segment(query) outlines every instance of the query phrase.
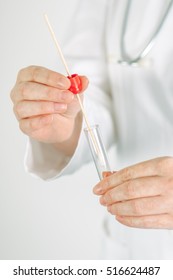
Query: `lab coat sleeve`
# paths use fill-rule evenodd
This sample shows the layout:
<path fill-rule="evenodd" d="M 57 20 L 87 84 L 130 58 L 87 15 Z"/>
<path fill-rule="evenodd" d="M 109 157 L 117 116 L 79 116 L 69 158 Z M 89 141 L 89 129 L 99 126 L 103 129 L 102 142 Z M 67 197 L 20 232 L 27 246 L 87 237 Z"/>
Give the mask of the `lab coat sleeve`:
<path fill-rule="evenodd" d="M 113 137 L 113 128 L 111 98 L 109 90 L 106 66 L 104 43 L 104 27 L 105 21 L 106 1 L 103 1 L 101 5 L 99 0 L 95 1 L 78 1 L 79 3 L 76 7 L 80 10 L 75 12 L 78 16 L 74 22 L 73 18 L 73 30 L 70 32 L 72 37 L 64 42 L 63 48 L 65 56 L 72 73 L 76 73 L 87 76 L 89 78 L 90 84 L 84 95 L 84 107 L 88 117 L 90 124 L 99 124 L 104 143 L 106 147 L 111 145 Z M 45 180 L 50 180 L 62 175 L 69 174 L 79 169 L 82 163 L 87 162 L 92 159 L 89 150 L 82 128 L 81 134 L 79 140 L 78 145 L 74 154 L 71 158 L 65 156 L 58 151 L 50 144 L 41 143 L 31 139 L 28 140 L 27 149 L 25 159 L 25 167 L 27 171 L 33 175 L 41 178 Z M 97 7 L 100 7 L 98 17 L 96 14 Z M 97 5 L 94 9 L 93 5 Z"/>

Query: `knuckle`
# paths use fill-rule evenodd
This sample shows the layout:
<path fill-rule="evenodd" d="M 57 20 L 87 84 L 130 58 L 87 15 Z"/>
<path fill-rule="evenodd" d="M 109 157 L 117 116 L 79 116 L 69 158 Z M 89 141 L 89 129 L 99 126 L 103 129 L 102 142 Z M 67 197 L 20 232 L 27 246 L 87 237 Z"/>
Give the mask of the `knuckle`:
<path fill-rule="evenodd" d="M 49 100 L 55 100 L 55 94 L 51 87 L 47 87 L 46 90 L 45 95 L 46 93 L 46 98 Z"/>
<path fill-rule="evenodd" d="M 19 127 L 22 132 L 26 134 L 27 134 L 26 130 L 26 126 L 24 121 L 22 120 L 20 121 L 19 122 Z"/>
<path fill-rule="evenodd" d="M 157 167 L 160 172 L 166 174 L 164 173 L 168 174 L 166 173 L 170 174 L 170 170 L 173 170 L 173 157 L 169 157 L 170 156 L 166 157 L 162 157 L 162 158 L 158 160 L 158 165 Z"/>
<path fill-rule="evenodd" d="M 129 227 L 134 227 L 135 225 L 134 221 L 134 217 L 128 216 L 130 217 L 126 218 L 124 224 L 128 226 Z"/>
<path fill-rule="evenodd" d="M 21 82 L 19 85 L 19 86 L 18 90 L 21 97 L 21 99 L 24 99 L 22 100 L 26 99 L 26 92 L 28 87 L 28 83 L 26 82 Z"/>
<path fill-rule="evenodd" d="M 20 119 L 16 111 L 16 108 L 14 104 L 13 108 L 13 112 L 17 119 L 18 121 Z"/>
<path fill-rule="evenodd" d="M 105 177 L 104 180 L 104 187 L 105 189 L 109 188 L 110 184 L 111 186 L 110 178 L 109 177 Z"/>
<path fill-rule="evenodd" d="M 132 172 L 131 168 L 127 167 L 128 168 L 123 169 L 122 174 L 122 180 L 125 181 L 130 180 L 132 177 Z"/>
<path fill-rule="evenodd" d="M 172 193 L 173 189 L 173 176 L 169 176 L 167 177 L 163 177 L 162 188 L 162 193 L 170 192 L 171 191 Z"/>
<path fill-rule="evenodd" d="M 54 81 L 56 79 L 57 84 L 61 85 L 61 89 L 62 87 L 65 91 L 66 88 L 66 90 L 70 88 L 70 83 L 69 79 L 66 79 L 66 81 L 64 76 L 63 76 L 59 73 L 54 73 L 53 75 Z"/>
<path fill-rule="evenodd" d="M 108 212 L 111 214 L 113 214 L 113 207 L 114 206 L 110 205 L 107 207 Z"/>
<path fill-rule="evenodd" d="M 45 79 L 47 83 L 47 84 L 51 84 L 52 80 L 52 72 L 48 70 L 46 71 L 45 72 Z"/>
<path fill-rule="evenodd" d="M 125 194 L 127 198 L 131 198 L 135 197 L 135 189 L 134 182 L 133 181 L 129 181 L 126 183 L 126 187 L 125 191 L 126 193 Z"/>
<path fill-rule="evenodd" d="M 40 112 L 43 113 L 53 113 L 54 111 L 54 109 L 53 102 L 40 102 Z"/>
<path fill-rule="evenodd" d="M 36 123 L 34 119 L 29 119 L 27 120 L 23 119 L 19 121 L 19 127 L 21 131 L 25 134 L 27 134 L 27 135 L 32 137 L 33 134 L 36 129 L 37 131 L 37 121 Z"/>
<path fill-rule="evenodd" d="M 173 168 L 173 157 L 167 157 L 166 162 L 166 166 L 165 167 L 167 168 L 169 175 L 170 173 L 170 169 L 172 172 Z"/>
<path fill-rule="evenodd" d="M 40 68 L 37 66 L 30 66 L 29 69 L 31 73 L 32 81 L 35 81 L 35 83 L 38 79 L 38 77 L 40 73 Z"/>
<path fill-rule="evenodd" d="M 20 81 L 23 75 L 23 73 L 24 73 L 26 68 L 23 68 L 19 70 L 17 76 L 17 80 L 19 80 Z"/>
<path fill-rule="evenodd" d="M 144 228 L 148 228 L 150 224 L 150 222 L 148 217 L 143 217 L 140 222 L 140 225 Z M 151 224 L 152 226 L 153 224 L 154 223 Z"/>
<path fill-rule="evenodd" d="M 28 87 L 28 83 L 26 82 L 18 82 L 13 88 L 10 93 L 10 97 L 13 102 L 14 103 L 18 101 L 16 100 L 22 100 L 26 99 L 26 95 Z"/>
<path fill-rule="evenodd" d="M 40 82 L 40 79 L 42 83 L 47 84 L 47 85 L 52 84 L 53 76 L 52 71 L 47 69 L 43 67 L 37 66 L 35 66 L 33 65 L 29 67 L 30 74 L 31 78 L 32 81 L 36 82 Z"/>
<path fill-rule="evenodd" d="M 14 111 L 18 118 L 21 118 L 22 117 L 24 112 L 23 104 L 24 103 L 21 102 L 17 103 L 14 107 Z"/>
<path fill-rule="evenodd" d="M 30 119 L 28 122 L 28 127 L 29 135 L 32 137 L 34 134 L 35 130 L 37 130 L 39 126 L 39 120 L 37 119 Z"/>
<path fill-rule="evenodd" d="M 32 72 L 32 67 L 34 66 L 28 66 L 23 68 L 22 68 L 18 71 L 17 78 L 17 82 L 25 81 L 26 79 L 26 74 Z"/>
<path fill-rule="evenodd" d="M 107 203 L 112 203 L 113 201 L 113 193 L 110 191 L 108 191 L 106 195 L 106 199 Z"/>
<path fill-rule="evenodd" d="M 133 200 L 135 201 L 131 201 L 131 206 L 132 210 L 135 215 L 139 215 L 142 214 L 142 209 L 143 211 L 141 204 L 138 200 Z"/>
<path fill-rule="evenodd" d="M 31 130 L 30 134 L 32 137 L 32 132 L 34 132 L 38 127 L 37 122 L 33 121 L 35 120 L 30 120 L 29 124 L 30 132 Z"/>
<path fill-rule="evenodd" d="M 37 71 L 39 67 L 37 66 L 31 65 L 26 67 L 25 67 L 19 70 L 18 74 L 17 75 L 17 82 L 21 82 L 26 80 L 27 77 L 28 79 L 28 73 L 30 77 L 31 75 L 31 80 L 35 74 L 35 71 Z"/>
<path fill-rule="evenodd" d="M 115 207 L 115 211 L 114 211 L 116 215 L 121 215 L 122 213 L 121 207 L 118 206 L 120 205 L 116 205 Z"/>
<path fill-rule="evenodd" d="M 145 203 L 142 203 L 141 208 L 143 211 L 144 213 L 144 209 L 146 213 L 147 212 L 153 211 L 158 203 L 156 203 L 156 201 L 152 199 L 148 199 Z"/>

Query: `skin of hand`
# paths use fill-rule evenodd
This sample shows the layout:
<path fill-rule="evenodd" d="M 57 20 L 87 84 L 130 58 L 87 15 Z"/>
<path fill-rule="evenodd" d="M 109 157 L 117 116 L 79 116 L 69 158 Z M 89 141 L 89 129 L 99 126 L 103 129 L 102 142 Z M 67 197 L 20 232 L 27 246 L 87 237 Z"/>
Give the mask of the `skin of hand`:
<path fill-rule="evenodd" d="M 94 194 L 99 195 L 101 204 L 107 207 L 108 212 L 115 216 L 118 222 L 130 227 L 141 228 L 164 229 L 173 229 L 173 157 L 161 157 L 136 164 L 109 175 L 99 182 L 93 189 Z"/>
<path fill-rule="evenodd" d="M 51 143 L 68 155 L 72 154 L 77 143 L 81 128 L 82 122 L 82 115 L 78 100 L 72 92 L 68 90 L 70 86 L 70 82 L 68 78 L 58 73 L 40 66 L 29 66 L 19 71 L 15 85 L 11 91 L 10 95 L 14 106 L 14 113 L 19 123 L 19 126 L 23 133 L 38 141 L 46 143 Z M 83 100 L 83 96 L 82 92 L 88 87 L 88 81 L 86 77 L 80 76 L 82 84 L 82 90 L 79 94 Z"/>

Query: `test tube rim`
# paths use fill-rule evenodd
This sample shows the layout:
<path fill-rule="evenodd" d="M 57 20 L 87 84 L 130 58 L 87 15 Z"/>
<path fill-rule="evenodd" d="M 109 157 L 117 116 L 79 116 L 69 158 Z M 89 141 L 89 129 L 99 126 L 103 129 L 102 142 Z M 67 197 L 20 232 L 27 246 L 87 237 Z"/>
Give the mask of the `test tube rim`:
<path fill-rule="evenodd" d="M 87 126 L 86 128 L 85 126 L 84 131 L 89 132 L 91 130 L 95 129 L 99 129 L 100 126 L 97 124 L 93 124 L 95 125 L 90 125 L 89 129 Z"/>

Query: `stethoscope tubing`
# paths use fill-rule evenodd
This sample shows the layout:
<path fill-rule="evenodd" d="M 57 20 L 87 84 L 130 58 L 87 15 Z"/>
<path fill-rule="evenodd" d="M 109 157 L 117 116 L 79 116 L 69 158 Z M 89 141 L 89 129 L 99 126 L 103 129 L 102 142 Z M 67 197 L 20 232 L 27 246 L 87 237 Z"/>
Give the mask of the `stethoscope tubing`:
<path fill-rule="evenodd" d="M 128 55 L 127 52 L 124 40 L 127 28 L 127 24 L 132 0 L 128 0 L 127 5 L 125 11 L 124 18 L 121 35 L 120 42 L 121 55 L 121 59 L 118 62 L 118 63 L 127 64 L 129 65 L 136 64 L 146 56 L 152 48 L 155 42 L 157 37 L 160 32 L 165 21 L 170 11 L 173 4 L 173 0 L 171 0 L 159 24 L 153 33 L 151 37 L 146 45 L 142 50 L 139 55 L 133 58 Z"/>

